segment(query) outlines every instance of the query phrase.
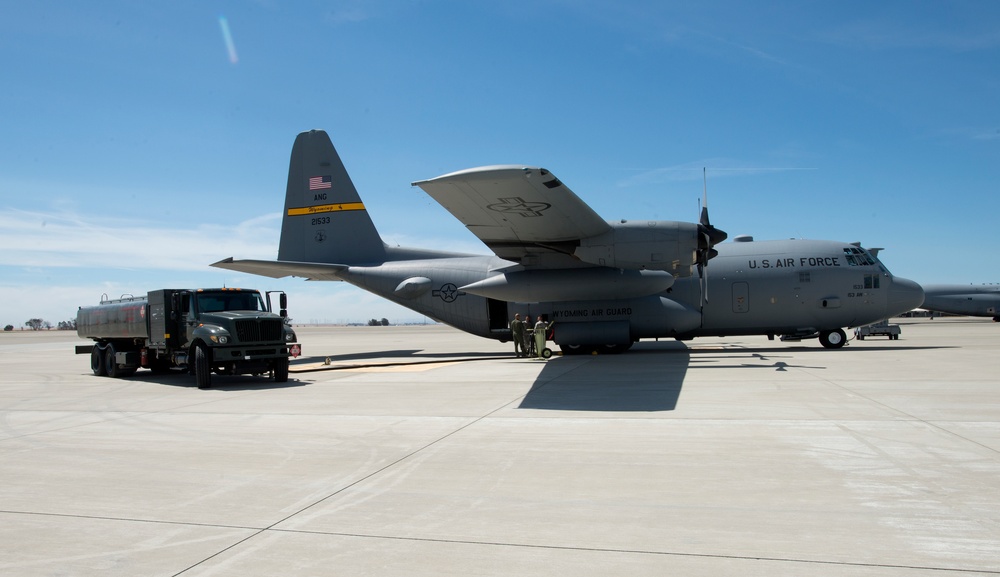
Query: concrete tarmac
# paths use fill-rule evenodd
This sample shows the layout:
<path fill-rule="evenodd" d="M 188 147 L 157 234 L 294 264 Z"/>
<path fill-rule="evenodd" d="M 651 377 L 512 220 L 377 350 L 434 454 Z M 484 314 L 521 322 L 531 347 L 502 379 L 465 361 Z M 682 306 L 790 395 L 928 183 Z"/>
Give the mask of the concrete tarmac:
<path fill-rule="evenodd" d="M 1000 575 L 1000 325 L 987 319 L 903 320 L 900 340 L 874 337 L 826 351 L 815 340 L 793 343 L 748 337 L 638 343 L 628 354 L 554 358 L 547 361 L 514 358 L 512 346 L 472 337 L 443 326 L 297 328 L 306 356 L 296 361 L 288 384 L 251 377 L 215 377 L 213 390 L 198 390 L 191 375 L 139 373 L 124 380 L 90 375 L 88 355 L 74 355 L 75 333 L 0 332 L 0 574 L 23 576 L 84 575 L 121 576 L 427 575 L 952 576 Z"/>

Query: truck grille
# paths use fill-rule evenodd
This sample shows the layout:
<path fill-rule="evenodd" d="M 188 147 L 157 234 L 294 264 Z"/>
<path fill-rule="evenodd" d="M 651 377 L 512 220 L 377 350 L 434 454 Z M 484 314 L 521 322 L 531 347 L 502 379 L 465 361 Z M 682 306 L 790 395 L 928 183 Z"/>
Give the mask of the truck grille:
<path fill-rule="evenodd" d="M 276 349 L 252 349 L 246 351 L 246 355 L 251 357 L 268 356 L 272 356 L 277 353 Z"/>
<path fill-rule="evenodd" d="M 237 320 L 235 325 L 237 337 L 240 343 L 257 342 L 263 342 L 280 341 L 282 338 L 282 328 L 283 322 L 279 319 L 258 319 L 254 320 Z"/>

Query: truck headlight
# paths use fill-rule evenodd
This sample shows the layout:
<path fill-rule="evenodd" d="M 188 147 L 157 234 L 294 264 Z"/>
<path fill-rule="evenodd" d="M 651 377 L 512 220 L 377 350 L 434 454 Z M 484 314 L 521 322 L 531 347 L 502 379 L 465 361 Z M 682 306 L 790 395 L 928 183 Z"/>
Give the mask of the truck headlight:
<path fill-rule="evenodd" d="M 224 345 L 229 342 L 229 337 L 226 335 L 211 335 L 210 338 L 213 342 Z"/>
<path fill-rule="evenodd" d="M 297 339 L 294 333 L 295 332 L 289 331 L 285 333 L 285 338 L 286 342 L 293 342 Z"/>

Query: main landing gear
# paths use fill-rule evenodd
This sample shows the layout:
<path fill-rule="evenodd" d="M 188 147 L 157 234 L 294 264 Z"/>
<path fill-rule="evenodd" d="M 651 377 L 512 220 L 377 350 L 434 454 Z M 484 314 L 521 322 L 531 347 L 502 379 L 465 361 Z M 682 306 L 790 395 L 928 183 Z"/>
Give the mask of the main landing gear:
<path fill-rule="evenodd" d="M 845 345 L 847 340 L 845 331 L 839 329 L 822 331 L 819 334 L 819 340 L 824 348 L 833 349 L 841 348 Z"/>
<path fill-rule="evenodd" d="M 632 347 L 632 343 L 621 343 L 620 344 L 588 345 L 561 344 L 560 347 L 564 355 L 579 355 L 602 354 L 618 354 L 623 353 Z"/>

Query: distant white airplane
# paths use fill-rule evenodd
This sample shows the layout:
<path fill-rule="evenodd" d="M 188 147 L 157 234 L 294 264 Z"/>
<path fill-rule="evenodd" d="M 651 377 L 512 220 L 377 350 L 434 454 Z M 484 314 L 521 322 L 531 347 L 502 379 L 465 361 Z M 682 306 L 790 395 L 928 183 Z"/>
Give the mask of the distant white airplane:
<path fill-rule="evenodd" d="M 298 134 L 292 151 L 277 261 L 223 259 L 211 266 L 271 277 L 297 276 L 312 280 L 344 281 L 471 334 L 503 341 L 511 339 L 508 323 L 515 312 L 554 321 L 554 340 L 565 353 L 623 352 L 639 339 L 761 334 L 801 338 L 815 335 L 826 348 L 839 348 L 847 341 L 843 328 L 865 325 L 914 309 L 924 300 L 922 288 L 912 281 L 893 276 L 872 253 L 856 244 L 814 240 L 753 241 L 749 236 L 721 245 L 728 235 L 710 224 L 705 206 L 699 222 L 640 220 L 605 221 L 548 170 L 525 166 L 494 166 L 465 170 L 414 183 L 455 216 L 495 254 L 488 256 L 389 246 L 383 242 L 326 132 L 316 130 Z M 706 270 L 710 259 L 713 279 L 709 289 Z"/>
<path fill-rule="evenodd" d="M 1000 284 L 964 285 L 946 284 L 924 285 L 925 298 L 921 308 L 930 311 L 962 315 L 985 317 L 992 317 L 993 321 L 1000 322 Z"/>

